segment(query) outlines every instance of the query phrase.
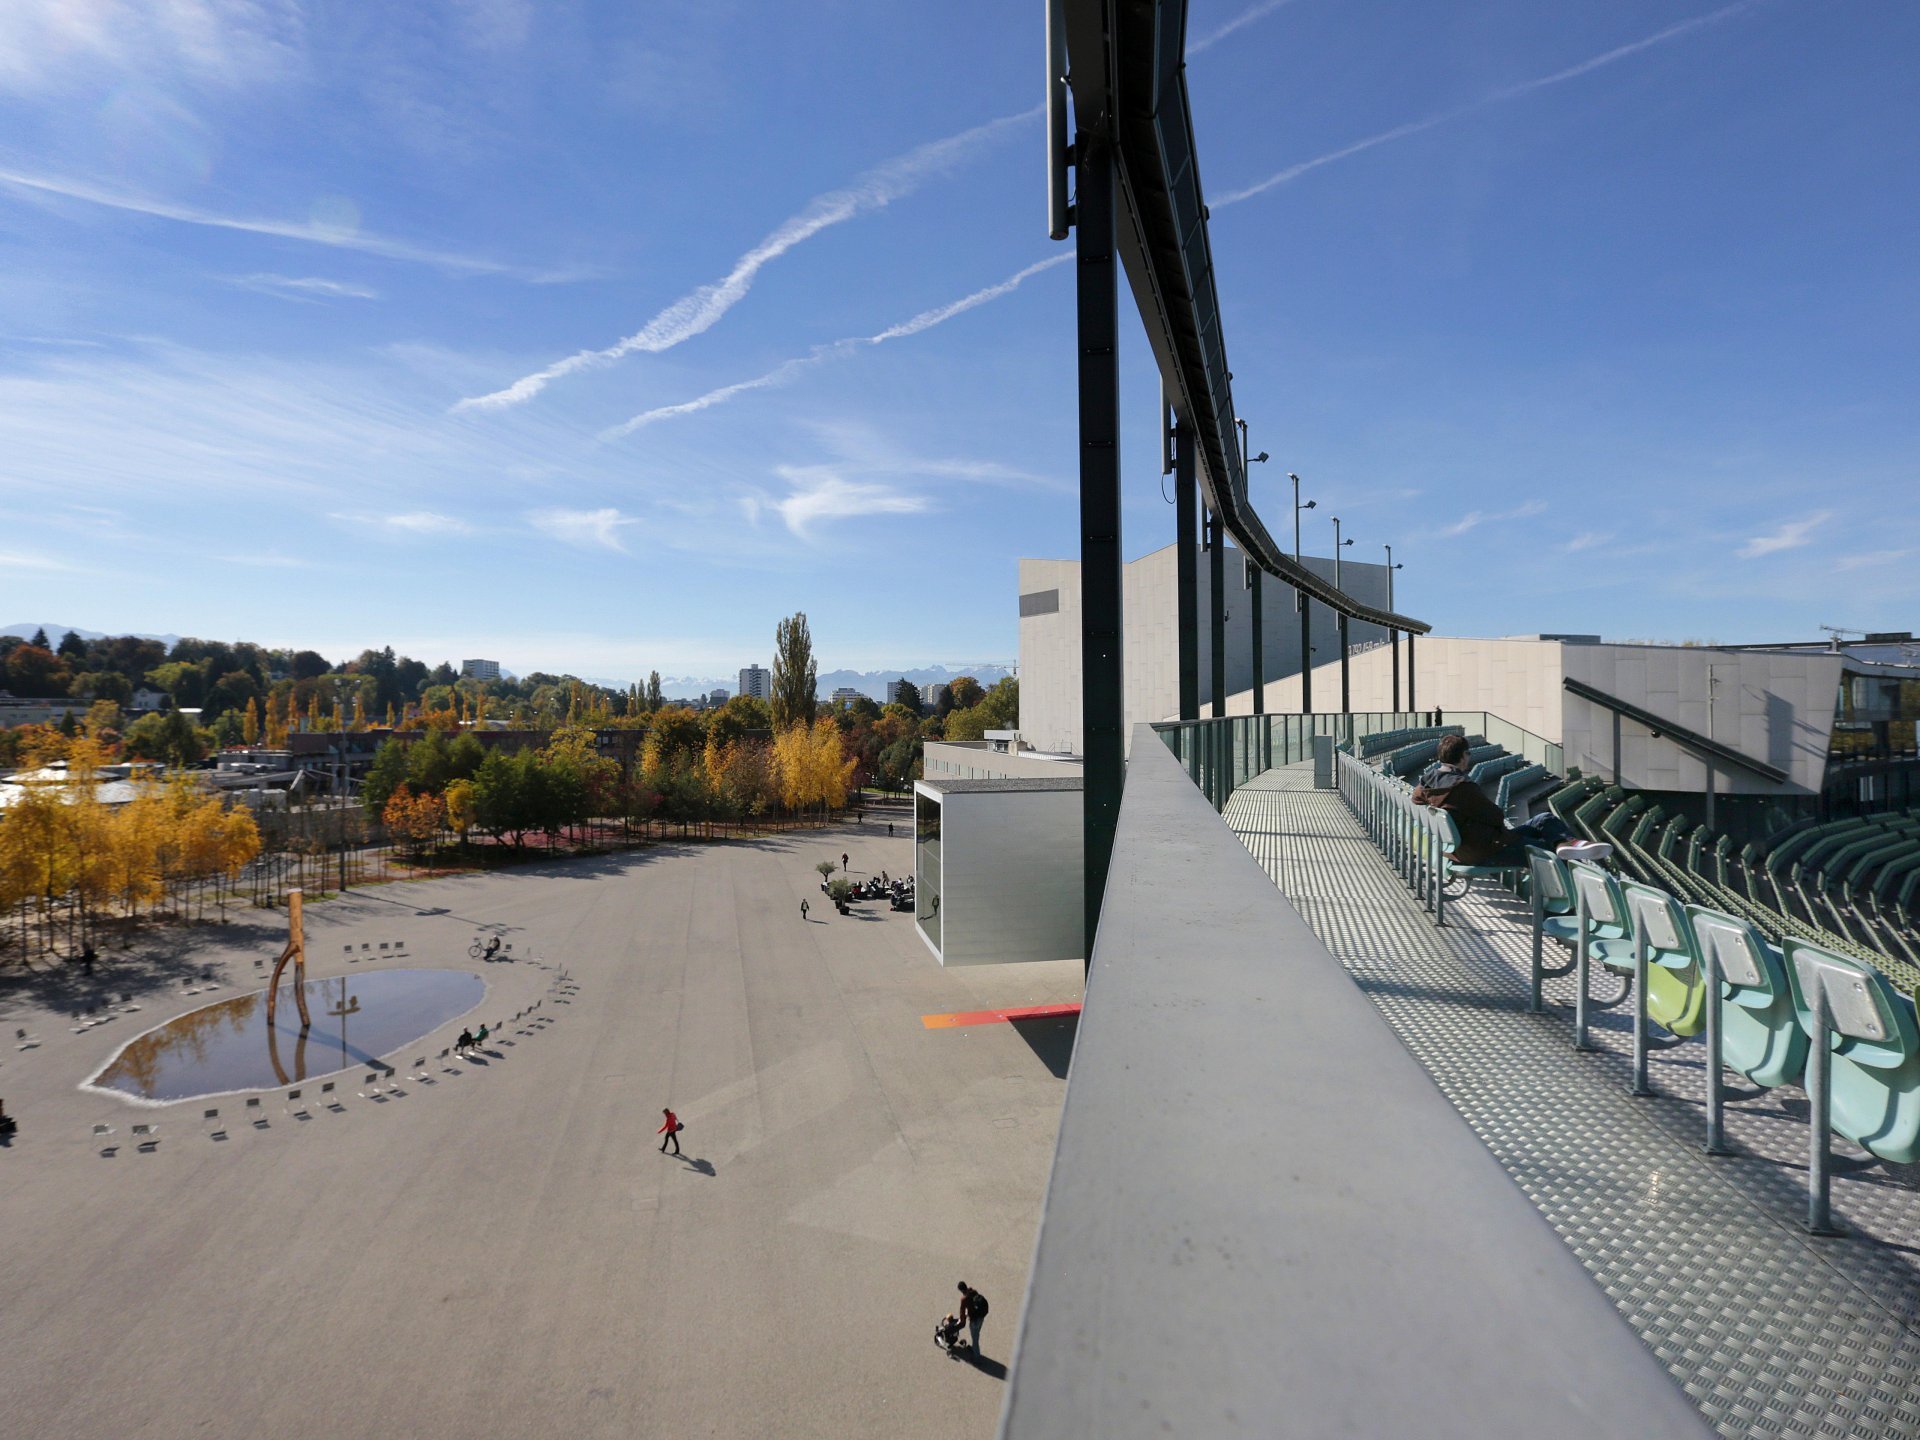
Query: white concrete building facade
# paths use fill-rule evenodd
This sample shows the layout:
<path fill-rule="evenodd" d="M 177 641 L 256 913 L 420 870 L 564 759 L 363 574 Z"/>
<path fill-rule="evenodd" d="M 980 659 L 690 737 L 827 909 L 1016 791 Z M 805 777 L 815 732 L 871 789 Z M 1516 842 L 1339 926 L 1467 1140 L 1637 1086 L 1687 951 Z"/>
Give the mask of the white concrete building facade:
<path fill-rule="evenodd" d="M 771 674 L 769 670 L 756 664 L 741 668 L 738 673 L 738 695 L 764 701 L 770 700 Z"/>
<path fill-rule="evenodd" d="M 1039 750 L 1081 752 L 1081 614 L 1078 561 L 1023 558 L 1019 567 L 1020 731 Z M 1171 544 L 1127 564 L 1124 579 L 1125 728 L 1130 737 L 1135 724 L 1174 718 L 1178 713 L 1177 546 Z M 1249 691 L 1252 683 L 1251 604 L 1242 552 L 1229 544 L 1224 559 L 1226 686 L 1228 693 Z M 1267 678 L 1297 673 L 1300 665 L 1300 629 L 1294 591 L 1268 575 L 1263 584 L 1263 649 Z M 1211 667 L 1209 628 L 1211 605 L 1209 552 L 1196 548 L 1201 715 L 1210 715 Z M 1388 598 L 1385 565 L 1342 561 L 1341 586 L 1357 599 L 1384 609 Z M 1338 619 L 1325 605 L 1312 605 L 1311 642 L 1316 659 L 1338 661 Z M 1349 643 L 1355 652 L 1386 639 L 1380 627 L 1356 623 L 1349 626 Z M 1316 675 L 1315 697 L 1320 709 L 1338 707 L 1338 663 L 1332 692 L 1322 692 Z M 1316 573 L 1332 578 L 1333 560 L 1306 556 L 1302 562 Z"/>

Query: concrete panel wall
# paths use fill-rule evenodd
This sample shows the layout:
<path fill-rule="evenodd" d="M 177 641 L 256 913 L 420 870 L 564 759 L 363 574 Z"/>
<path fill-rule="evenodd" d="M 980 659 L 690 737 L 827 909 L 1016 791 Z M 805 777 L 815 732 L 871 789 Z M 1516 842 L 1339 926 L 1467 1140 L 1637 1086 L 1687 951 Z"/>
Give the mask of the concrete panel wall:
<path fill-rule="evenodd" d="M 1561 651 L 1566 648 L 1558 641 L 1422 636 L 1415 642 L 1412 698 L 1420 709 L 1488 710 L 1548 740 L 1559 740 L 1562 723 Z M 1383 711 L 1393 708 L 1393 647 L 1384 644 L 1353 656 L 1349 665 L 1352 710 Z M 1340 666 L 1336 660 L 1316 666 L 1313 679 L 1314 710 L 1325 713 L 1340 709 Z M 1267 710 L 1272 713 L 1300 710 L 1300 678 L 1293 676 L 1267 685 Z M 1399 649 L 1402 708 L 1408 704 L 1407 644 L 1403 635 Z M 1252 713 L 1249 693 L 1230 700 L 1230 713 Z"/>
<path fill-rule="evenodd" d="M 1057 778 L 1079 777 L 1081 768 L 1077 761 L 1041 758 L 1029 755 L 1005 753 L 994 750 L 989 742 L 929 742 L 924 745 L 923 772 L 928 779 Z"/>
<path fill-rule="evenodd" d="M 1565 674 L 1790 773 L 1785 788 L 1742 770 L 1719 766 L 1713 776 L 1713 789 L 1720 794 L 1812 794 L 1822 788 L 1843 660 L 1837 655 L 1801 652 L 1733 651 L 1696 647 L 1573 645 L 1564 647 Z M 1564 742 L 1568 763 L 1636 788 L 1705 792 L 1708 785 L 1708 765 L 1668 738 L 1655 738 L 1647 729 L 1596 704 L 1570 695 L 1565 697 Z"/>
<path fill-rule="evenodd" d="M 1021 560 L 1019 588 L 1023 598 L 1057 592 L 1057 609 L 1036 605 L 1020 618 L 1021 735 L 1040 748 L 1080 752 L 1080 591 L 1078 562 L 1066 560 Z M 1128 564 L 1123 580 L 1126 726 L 1130 738 L 1135 724 L 1173 717 L 1178 709 L 1177 546 L 1167 546 Z M 1244 555 L 1236 547 L 1226 547 L 1223 590 L 1228 693 L 1250 690 L 1253 675 L 1251 597 L 1244 585 Z M 1263 588 L 1263 654 L 1267 676 L 1295 673 L 1299 667 L 1299 624 L 1292 591 L 1268 576 Z M 1197 549 L 1201 714 L 1210 715 L 1211 659 L 1208 624 L 1212 605 L 1209 554 Z M 1385 606 L 1387 572 L 1382 565 L 1342 562 L 1341 581 L 1348 592 L 1368 603 Z M 1324 605 L 1313 606 L 1311 642 L 1317 655 L 1338 655 L 1337 619 Z M 1377 626 L 1353 624 L 1349 636 L 1355 646 L 1385 636 Z M 1332 560 L 1307 556 L 1304 564 L 1331 579 Z"/>
<path fill-rule="evenodd" d="M 1073 790 L 949 792 L 942 796 L 941 964 L 968 965 L 1080 958 L 1084 954 L 1083 901 L 1082 792 Z"/>

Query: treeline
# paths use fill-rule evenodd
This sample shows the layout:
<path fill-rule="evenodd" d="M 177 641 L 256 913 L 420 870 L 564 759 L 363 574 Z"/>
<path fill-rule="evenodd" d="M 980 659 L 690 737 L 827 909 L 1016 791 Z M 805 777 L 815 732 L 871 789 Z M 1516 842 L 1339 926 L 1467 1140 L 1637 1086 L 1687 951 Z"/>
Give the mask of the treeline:
<path fill-rule="evenodd" d="M 66 768 L 30 782 L 0 815 L 0 913 L 10 917 L 6 938 L 27 955 L 64 944 L 73 951 L 89 942 L 102 919 L 137 919 L 165 908 L 184 915 L 227 899 L 226 887 L 260 851 L 260 835 L 251 815 L 201 791 L 185 779 L 145 784 L 131 801 L 111 806 L 100 801 L 96 784 L 107 753 L 97 740 L 81 739 L 62 747 Z"/>

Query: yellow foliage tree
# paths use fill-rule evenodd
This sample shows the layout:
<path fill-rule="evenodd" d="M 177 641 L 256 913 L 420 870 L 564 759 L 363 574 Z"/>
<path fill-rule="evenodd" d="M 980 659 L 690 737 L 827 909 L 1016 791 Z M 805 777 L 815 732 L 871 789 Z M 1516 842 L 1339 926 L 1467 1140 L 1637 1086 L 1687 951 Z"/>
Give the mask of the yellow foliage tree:
<path fill-rule="evenodd" d="M 463 844 L 466 840 L 469 831 L 477 817 L 477 805 L 474 786 L 470 780 L 460 779 L 449 783 L 444 793 L 447 824 L 458 833 Z"/>
<path fill-rule="evenodd" d="M 251 747 L 259 738 L 261 730 L 259 703 L 258 697 L 250 699 L 242 715 L 241 724 L 243 742 Z"/>

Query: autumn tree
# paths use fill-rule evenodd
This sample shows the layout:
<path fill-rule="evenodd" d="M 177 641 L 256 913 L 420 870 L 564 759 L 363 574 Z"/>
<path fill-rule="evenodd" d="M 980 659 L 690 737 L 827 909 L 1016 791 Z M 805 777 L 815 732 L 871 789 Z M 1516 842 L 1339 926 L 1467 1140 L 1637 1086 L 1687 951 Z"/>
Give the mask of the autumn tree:
<path fill-rule="evenodd" d="M 817 709 L 817 667 L 813 651 L 808 621 L 804 612 L 780 621 L 776 628 L 776 646 L 771 684 L 771 711 L 775 730 L 785 730 L 794 726 L 812 727 Z"/>

